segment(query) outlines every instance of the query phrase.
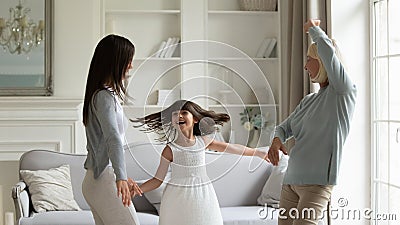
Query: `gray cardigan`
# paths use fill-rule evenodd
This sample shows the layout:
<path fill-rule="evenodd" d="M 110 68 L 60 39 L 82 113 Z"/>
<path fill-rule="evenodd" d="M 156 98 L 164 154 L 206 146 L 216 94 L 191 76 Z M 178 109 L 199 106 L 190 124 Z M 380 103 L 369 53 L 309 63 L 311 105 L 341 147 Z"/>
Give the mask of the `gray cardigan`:
<path fill-rule="evenodd" d="M 99 177 L 99 176 L 109 163 L 110 160 L 117 180 L 127 180 L 127 177 L 123 144 L 120 135 L 117 119 L 118 114 L 117 107 L 120 103 L 116 100 L 114 92 L 105 89 L 100 91 L 92 97 L 92 100 L 89 108 L 88 117 L 86 128 L 87 146 L 87 150 L 88 152 L 86 160 L 84 164 L 85 169 L 89 169 L 93 170 L 95 179 Z"/>

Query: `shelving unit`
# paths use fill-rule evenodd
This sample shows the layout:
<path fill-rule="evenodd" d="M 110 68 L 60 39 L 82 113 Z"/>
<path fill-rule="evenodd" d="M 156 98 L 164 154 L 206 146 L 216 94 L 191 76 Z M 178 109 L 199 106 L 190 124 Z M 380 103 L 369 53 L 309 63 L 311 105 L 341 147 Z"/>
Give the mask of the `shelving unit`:
<path fill-rule="evenodd" d="M 280 121 L 281 85 L 280 32 L 280 11 L 240 11 L 238 0 L 120 0 L 102 0 L 103 14 L 102 28 L 103 34 L 114 33 L 127 37 L 135 44 L 136 52 L 131 73 L 132 77 L 128 89 L 130 95 L 136 100 L 124 106 L 128 116 L 139 117 L 149 113 L 161 110 L 163 106 L 157 106 L 157 90 L 170 89 L 178 89 L 182 99 L 190 99 L 207 108 L 229 113 L 232 119 L 223 129 L 223 134 L 228 141 L 231 129 L 235 131 L 237 143 L 246 144 L 245 137 L 249 135 L 240 123 L 239 113 L 247 107 L 252 107 L 269 116 L 270 121 Z M 161 42 L 170 37 L 179 37 L 182 43 L 179 57 L 161 58 L 152 57 L 158 49 Z M 275 38 L 278 42 L 271 58 L 265 58 L 255 57 L 258 49 L 265 38 Z M 146 136 L 136 130 L 129 132 L 135 137 L 130 141 L 146 140 Z M 260 145 L 267 145 L 269 141 L 266 137 Z M 266 129 L 262 135 L 268 137 L 270 130 Z M 229 96 L 229 89 L 234 94 Z M 185 44 L 190 42 L 199 44 Z"/>
<path fill-rule="evenodd" d="M 219 111 L 226 111 L 231 117 L 230 125 L 222 129 L 225 139 L 229 139 L 229 132 L 233 130 L 235 134 L 235 142 L 243 144 L 247 143 L 249 138 L 252 134 L 243 128 L 240 119 L 239 113 L 243 112 L 245 108 L 250 107 L 260 112 L 270 121 L 275 121 L 271 124 L 268 124 L 266 128 L 262 130 L 259 146 L 264 146 L 269 144 L 269 138 L 272 134 L 272 127 L 274 123 L 280 120 L 281 86 L 280 29 L 280 15 L 279 11 L 241 11 L 239 7 L 239 1 L 225 0 L 216 1 L 208 0 L 207 27 L 208 40 L 224 43 L 240 50 L 243 54 L 233 51 L 224 51 L 220 49 L 213 50 L 209 50 L 209 60 L 219 63 L 208 65 L 208 76 L 212 77 L 216 77 L 230 84 L 223 87 L 210 82 L 208 89 L 210 95 L 217 99 L 221 97 L 221 88 L 223 94 L 226 89 L 230 89 L 236 93 L 235 97 L 230 96 L 228 104 L 218 105 L 209 105 L 209 108 Z M 274 38 L 278 41 L 272 58 L 261 58 L 255 56 L 261 44 L 265 38 Z M 226 76 L 223 75 L 224 67 L 230 69 L 230 76 L 233 76 L 230 81 L 226 81 Z M 257 66 L 252 65 L 251 62 Z"/>

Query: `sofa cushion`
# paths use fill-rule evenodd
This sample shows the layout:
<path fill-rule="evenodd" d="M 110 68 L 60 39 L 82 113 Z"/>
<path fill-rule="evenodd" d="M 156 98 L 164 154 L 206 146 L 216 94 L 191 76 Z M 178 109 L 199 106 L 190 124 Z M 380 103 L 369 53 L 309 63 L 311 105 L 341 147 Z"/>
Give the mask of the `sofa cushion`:
<path fill-rule="evenodd" d="M 45 150 L 33 150 L 25 153 L 21 156 L 20 161 L 20 170 L 45 170 L 67 164 L 70 166 L 70 169 L 72 188 L 75 200 L 78 204 L 80 208 L 88 211 L 89 207 L 84 198 L 82 192 L 82 183 L 86 172 L 83 166 L 84 162 L 86 158 L 86 155 L 70 154 L 51 151 Z"/>
<path fill-rule="evenodd" d="M 265 183 L 272 170 L 272 164 L 268 163 L 257 157 L 252 157 L 223 153 L 206 151 L 207 173 L 214 187 L 218 200 L 221 207 L 248 206 L 253 206 L 257 205 L 257 198 L 260 194 Z"/>
<path fill-rule="evenodd" d="M 56 168 L 52 168 L 48 170 L 38 170 L 34 171 L 30 170 L 21 170 L 20 174 L 25 183 L 28 185 L 29 191 L 31 195 L 32 201 L 33 206 L 36 212 L 40 212 L 60 210 L 66 211 L 75 210 L 80 210 L 79 206 L 74 199 L 71 182 L 69 165 L 63 165 Z"/>
<path fill-rule="evenodd" d="M 271 174 L 266 182 L 260 195 L 257 200 L 258 205 L 264 205 L 266 204 L 275 208 L 279 208 L 279 203 L 284 176 L 286 172 L 288 164 L 289 156 L 285 155 L 280 152 L 280 159 L 278 165 L 273 167 Z"/>
<path fill-rule="evenodd" d="M 158 225 L 159 219 L 160 218 L 156 215 L 149 213 L 144 213 L 138 212 L 138 216 L 140 224 L 141 225 Z"/>
<path fill-rule="evenodd" d="M 278 210 L 273 208 L 267 207 L 267 208 L 259 206 L 245 206 L 241 207 L 225 207 L 221 208 L 221 212 L 223 219 L 225 225 L 250 225 L 248 224 L 257 225 L 276 225 L 278 216 Z"/>
<path fill-rule="evenodd" d="M 85 210 L 80 211 L 52 211 L 39 213 L 35 213 L 30 217 L 22 217 L 20 220 L 20 225 L 77 225 L 94 225 L 94 220 L 91 211 Z"/>
<path fill-rule="evenodd" d="M 90 210 L 84 210 L 82 211 L 55 211 L 39 213 L 35 213 L 32 217 L 23 217 L 20 221 L 20 225 L 95 225 L 93 217 Z M 158 216 L 153 214 L 147 213 L 142 213 L 138 212 L 138 217 L 141 225 L 158 225 Z"/>

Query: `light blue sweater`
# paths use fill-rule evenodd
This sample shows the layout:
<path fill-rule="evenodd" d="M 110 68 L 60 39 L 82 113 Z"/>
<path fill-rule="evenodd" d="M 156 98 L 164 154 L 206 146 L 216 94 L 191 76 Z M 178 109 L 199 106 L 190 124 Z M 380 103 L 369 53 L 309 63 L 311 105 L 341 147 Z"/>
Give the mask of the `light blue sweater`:
<path fill-rule="evenodd" d="M 328 185 L 335 185 L 337 182 L 342 152 L 342 148 L 349 131 L 351 119 L 355 108 L 356 88 L 347 74 L 344 68 L 335 54 L 335 50 L 330 39 L 327 36 L 319 27 L 311 27 L 308 32 L 312 39 L 317 45 L 319 55 L 328 75 L 329 85 L 320 89 L 318 93 L 313 93 L 304 97 L 291 115 L 278 126 L 276 127 L 275 136 L 279 138 L 283 143 L 292 136 L 295 140 L 295 146 L 291 149 L 289 163 L 283 183 L 297 185 L 309 184 Z"/>

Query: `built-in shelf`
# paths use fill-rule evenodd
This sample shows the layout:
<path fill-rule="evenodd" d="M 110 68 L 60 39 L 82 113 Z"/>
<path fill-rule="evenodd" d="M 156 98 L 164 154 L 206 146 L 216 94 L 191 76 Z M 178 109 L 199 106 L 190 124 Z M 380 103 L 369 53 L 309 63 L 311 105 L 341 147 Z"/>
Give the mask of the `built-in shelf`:
<path fill-rule="evenodd" d="M 134 58 L 134 61 L 163 61 L 161 62 L 168 61 L 179 61 L 182 59 L 179 57 L 175 57 L 165 58 L 151 57 L 143 58 L 145 57 L 142 57 L 138 58 Z"/>
<path fill-rule="evenodd" d="M 160 109 L 165 107 L 166 106 L 152 105 L 146 105 L 142 106 L 144 105 L 138 106 L 140 105 L 134 105 L 126 104 L 122 106 L 124 107 L 122 108 L 135 109 L 141 109 L 145 108 L 152 109 Z"/>
<path fill-rule="evenodd" d="M 253 58 L 251 57 L 247 58 L 243 58 L 227 57 L 217 57 L 219 58 L 214 57 L 210 57 L 209 60 L 218 61 L 245 61 L 250 59 L 254 61 L 269 61 L 274 62 L 272 61 L 277 61 L 280 59 L 273 57 L 275 58 Z"/>
<path fill-rule="evenodd" d="M 278 62 L 279 60 L 280 59 L 274 57 L 272 58 L 251 58 L 255 61 L 261 61 L 274 62 Z"/>
<path fill-rule="evenodd" d="M 209 10 L 208 13 L 211 14 L 229 15 L 256 15 L 254 16 L 263 15 L 278 15 L 278 12 L 276 11 L 244 11 L 236 10 L 238 11 L 232 10 L 233 11 L 217 10 Z"/>
<path fill-rule="evenodd" d="M 218 104 L 211 104 L 207 107 L 212 108 L 234 108 L 253 107 L 279 107 L 279 105 L 277 104 L 222 104 L 224 105 Z M 127 104 L 129 105 L 123 105 L 123 108 L 138 109 L 148 108 L 149 109 L 160 109 L 168 107 L 168 106 L 151 105 L 139 106 L 131 105 Z"/>
<path fill-rule="evenodd" d="M 247 131 L 238 127 L 242 126 L 237 118 L 245 107 L 252 107 L 256 110 L 264 111 L 279 118 L 281 106 L 281 84 L 280 11 L 242 11 L 238 1 L 228 0 L 167 0 L 146 1 L 142 0 L 101 0 L 104 2 L 103 23 L 104 33 L 115 33 L 128 37 L 137 47 L 137 53 L 133 61 L 134 67 L 128 89 L 128 93 L 137 99 L 122 106 L 131 117 L 141 117 L 164 109 L 170 105 L 156 105 L 158 101 L 158 90 L 169 90 L 180 87 L 180 95 L 182 99 L 191 99 L 208 109 L 229 113 L 233 119 L 227 128 L 236 130 L 236 143 L 246 144 Z M 171 37 L 179 37 L 181 41 L 186 43 L 197 40 L 208 40 L 208 46 L 193 46 L 197 49 L 191 49 L 189 44 L 181 45 L 181 55 L 177 54 L 168 58 L 157 58 L 153 57 L 163 41 Z M 275 38 L 278 42 L 270 58 L 262 58 L 263 55 L 258 54 L 260 46 L 266 38 Z M 226 88 L 223 82 L 213 82 L 217 80 L 227 82 L 230 87 L 234 87 L 236 95 L 228 97 L 224 100 L 222 90 Z M 137 140 L 148 138 L 136 130 L 131 130 L 129 135 Z M 200 59 L 207 59 L 207 62 L 188 64 L 184 62 Z M 227 72 L 232 74 L 232 79 L 227 79 Z M 205 98 L 193 98 L 204 94 Z M 218 104 L 221 102 L 231 102 L 228 104 Z M 225 136 L 230 130 L 224 130 Z M 261 102 L 266 104 L 257 104 L 257 100 Z M 278 1 L 277 9 L 281 8 Z"/>
<path fill-rule="evenodd" d="M 170 15 L 170 14 L 174 15 L 178 15 L 181 13 L 180 10 L 108 10 L 104 13 L 106 13 L 106 15 L 123 15 L 144 14 L 165 14 Z"/>

